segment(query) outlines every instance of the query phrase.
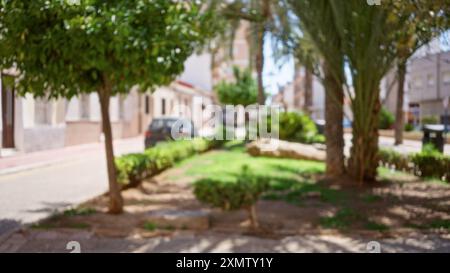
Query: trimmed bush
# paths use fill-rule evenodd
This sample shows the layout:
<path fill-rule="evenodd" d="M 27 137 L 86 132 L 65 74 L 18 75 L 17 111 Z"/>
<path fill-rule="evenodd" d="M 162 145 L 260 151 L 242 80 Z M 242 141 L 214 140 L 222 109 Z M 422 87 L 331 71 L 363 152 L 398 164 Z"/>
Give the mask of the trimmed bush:
<path fill-rule="evenodd" d="M 436 116 L 425 116 L 421 119 L 421 123 L 422 125 L 433 124 L 438 124 L 439 122 L 439 118 Z"/>
<path fill-rule="evenodd" d="M 445 180 L 450 183 L 450 157 L 444 155 L 438 151 L 432 146 L 425 146 L 422 152 L 413 155 L 411 159 L 415 166 L 414 172 L 417 176 L 424 177 L 431 177 Z"/>
<path fill-rule="evenodd" d="M 409 132 L 415 131 L 414 130 L 415 128 L 413 124 L 409 123 L 406 123 L 404 127 L 404 131 Z"/>
<path fill-rule="evenodd" d="M 379 158 L 379 162 L 380 160 L 384 166 L 389 167 L 393 167 L 397 170 L 404 171 L 412 171 L 413 169 L 413 165 L 409 156 L 404 154 L 402 154 L 391 149 L 380 149 L 378 154 Z"/>
<path fill-rule="evenodd" d="M 405 155 L 390 149 L 380 149 L 378 154 L 381 165 L 388 167 L 393 167 L 397 170 L 410 172 L 416 175 L 416 176 L 443 179 L 450 183 L 450 156 L 446 156 L 435 150 L 433 146 L 426 145 L 422 152 L 411 155 Z"/>
<path fill-rule="evenodd" d="M 142 153 L 136 153 L 124 155 L 115 159 L 118 182 L 126 188 L 137 186 L 142 180 L 173 166 L 177 162 L 198 153 L 204 152 L 212 148 L 218 147 L 222 142 L 213 140 L 209 140 L 198 138 L 199 139 L 164 142 L 146 150 Z"/>
<path fill-rule="evenodd" d="M 254 175 L 247 166 L 244 165 L 240 174 L 237 176 L 235 181 L 224 181 L 217 179 L 202 179 L 194 183 L 194 193 L 197 199 L 201 202 L 226 211 L 244 209 L 248 210 L 250 223 L 252 228 L 258 228 L 259 226 L 256 214 L 255 205 L 261 194 L 268 190 L 269 186 L 268 180 Z"/>
<path fill-rule="evenodd" d="M 284 140 L 294 142 L 304 143 L 308 144 L 317 142 L 321 143 L 325 142 L 324 136 L 318 134 L 316 126 L 311 118 L 307 115 L 294 112 L 283 112 L 279 114 L 279 136 L 281 140 Z"/>
<path fill-rule="evenodd" d="M 395 119 L 394 115 L 385 108 L 382 108 L 380 112 L 379 120 L 379 124 L 378 128 L 381 129 L 391 129 L 392 125 L 393 126 Z"/>

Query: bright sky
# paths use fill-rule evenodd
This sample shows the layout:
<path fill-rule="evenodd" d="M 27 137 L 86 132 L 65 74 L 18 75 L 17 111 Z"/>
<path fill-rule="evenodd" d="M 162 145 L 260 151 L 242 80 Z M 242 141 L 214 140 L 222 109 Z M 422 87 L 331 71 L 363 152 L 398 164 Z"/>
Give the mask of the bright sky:
<path fill-rule="evenodd" d="M 274 94 L 278 93 L 279 86 L 282 86 L 289 82 L 293 81 L 294 71 L 294 62 L 292 58 L 290 58 L 287 60 L 281 60 L 277 62 L 273 56 L 272 43 L 271 39 L 267 37 L 265 44 L 265 52 L 264 79 L 264 83 L 267 93 Z"/>
<path fill-rule="evenodd" d="M 273 57 L 272 40 L 268 37 L 265 44 L 265 53 L 264 80 L 264 84 L 266 88 L 266 92 L 273 94 L 271 95 L 278 93 L 279 87 L 284 85 L 289 82 L 293 80 L 294 72 L 294 62 L 292 58 L 276 62 L 275 58 Z M 446 51 L 450 50 L 450 31 L 441 36 L 441 50 Z"/>

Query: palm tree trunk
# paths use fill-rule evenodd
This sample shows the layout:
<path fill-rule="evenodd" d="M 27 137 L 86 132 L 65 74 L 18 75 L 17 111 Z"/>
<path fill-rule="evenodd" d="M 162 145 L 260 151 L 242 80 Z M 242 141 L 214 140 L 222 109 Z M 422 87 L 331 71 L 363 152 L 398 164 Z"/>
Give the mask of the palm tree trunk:
<path fill-rule="evenodd" d="M 406 70 L 406 62 L 401 60 L 397 67 L 398 82 L 397 97 L 396 111 L 395 130 L 395 145 L 399 145 L 403 143 L 404 120 L 403 106 L 404 102 L 404 89 Z"/>
<path fill-rule="evenodd" d="M 265 103 L 265 97 L 263 81 L 264 56 L 264 36 L 265 32 L 264 30 L 264 26 L 261 26 L 257 34 L 258 43 L 256 53 L 256 70 L 257 74 L 258 92 L 258 104 L 260 105 L 264 105 Z"/>
<path fill-rule="evenodd" d="M 98 92 L 101 109 L 102 121 L 103 132 L 105 137 L 105 146 L 107 166 L 109 189 L 109 212 L 113 214 L 118 214 L 122 213 L 123 209 L 123 200 L 120 191 L 119 184 L 117 183 L 116 172 L 116 168 L 114 160 L 113 141 L 111 125 L 109 111 L 109 105 L 111 93 L 112 88 L 106 76 L 103 76 L 103 85 Z"/>
<path fill-rule="evenodd" d="M 255 204 L 248 207 L 248 212 L 250 223 L 250 228 L 254 230 L 260 229 L 259 228 L 259 224 L 256 211 L 256 206 Z"/>
<path fill-rule="evenodd" d="M 366 182 L 372 182 L 376 180 L 378 163 L 378 124 L 381 105 L 379 98 L 379 88 L 378 87 L 371 93 L 374 104 L 370 109 L 366 109 L 368 104 L 366 101 L 360 101 L 361 105 L 353 105 L 354 119 L 352 127 L 352 131 L 353 135 L 351 153 L 348 166 L 348 171 L 352 177 L 361 183 Z"/>
<path fill-rule="evenodd" d="M 326 176 L 330 178 L 336 178 L 343 175 L 345 173 L 344 154 L 343 122 L 344 114 L 343 109 L 344 97 L 344 93 L 342 85 L 331 72 L 325 63 L 324 67 L 325 75 L 325 86 L 326 90 L 325 95 L 325 118 L 326 122 L 325 125 L 326 147 Z"/>
<path fill-rule="evenodd" d="M 305 98 L 304 105 L 304 111 L 307 115 L 311 115 L 312 102 L 313 96 L 313 89 L 312 91 L 313 85 L 313 76 L 312 72 L 308 69 L 305 69 L 305 73 L 304 90 L 305 90 L 304 97 Z"/>

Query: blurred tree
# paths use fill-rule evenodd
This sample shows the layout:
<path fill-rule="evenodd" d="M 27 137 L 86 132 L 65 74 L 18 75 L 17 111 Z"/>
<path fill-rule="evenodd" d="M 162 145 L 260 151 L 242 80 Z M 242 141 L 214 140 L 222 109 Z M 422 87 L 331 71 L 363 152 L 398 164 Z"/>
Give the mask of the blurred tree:
<path fill-rule="evenodd" d="M 298 37 L 295 41 L 294 52 L 294 56 L 297 62 L 297 65 L 303 66 L 304 70 L 304 78 L 303 82 L 304 96 L 304 112 L 310 115 L 311 113 L 311 108 L 313 104 L 313 77 L 319 69 L 320 63 L 320 54 L 315 47 L 314 43 L 305 31 L 302 36 Z"/>
<path fill-rule="evenodd" d="M 390 0 L 390 7 L 391 11 L 401 18 L 404 23 L 401 29 L 396 33 L 397 38 L 397 54 L 396 65 L 397 91 L 396 114 L 394 127 L 395 129 L 395 145 L 403 144 L 404 114 L 403 110 L 404 98 L 404 90 L 408 59 L 421 47 L 428 43 L 434 38 L 438 37 L 442 32 L 450 28 L 450 20 L 449 15 L 450 3 L 445 0 L 436 0 L 394 1 Z"/>
<path fill-rule="evenodd" d="M 393 64 L 398 55 L 399 49 L 397 42 L 399 33 L 410 27 L 407 22 L 409 17 L 397 12 L 401 9 L 392 8 L 393 2 L 402 2 L 391 0 L 382 1 L 381 5 L 368 5 L 366 1 L 360 0 L 332 1 L 324 0 L 291 0 L 290 2 L 300 19 L 301 24 L 312 37 L 328 66 L 330 73 L 344 84 L 348 81 L 354 90 L 350 93 L 350 88 L 346 88 L 353 112 L 353 144 L 351 150 L 351 156 L 348 162 L 348 172 L 359 181 L 372 181 L 376 179 L 378 144 L 378 126 L 380 109 L 379 90 L 381 80 Z M 343 68 L 344 60 L 349 72 L 349 77 L 344 77 Z M 446 16 L 444 11 L 439 11 L 438 15 Z M 423 1 L 412 1 L 416 4 Z"/>
<path fill-rule="evenodd" d="M 162 0 L 149 1 L 137 0 L 124 1 L 116 0 L 90 0 L 70 1 L 20 0 L 10 1 L 2 0 L 0 10 L 0 45 L 5 51 L 1 53 L 2 66 L 15 65 L 20 72 L 19 87 L 22 94 L 30 93 L 37 97 L 46 97 L 50 98 L 63 97 L 69 98 L 84 93 L 96 92 L 99 98 L 105 143 L 109 185 L 109 212 L 114 213 L 122 213 L 123 203 L 116 177 L 109 107 L 110 97 L 122 93 L 127 93 L 133 85 L 139 85 L 142 92 L 158 85 L 168 84 L 182 71 L 184 62 L 192 53 L 196 46 L 204 42 L 214 30 L 214 15 L 203 11 L 202 1 L 179 2 Z"/>
<path fill-rule="evenodd" d="M 343 125 L 344 111 L 343 113 L 344 94 L 344 57 L 342 53 L 340 37 L 335 27 L 333 13 L 332 9 L 328 1 L 303 1 L 290 0 L 289 3 L 291 5 L 293 13 L 300 19 L 297 23 L 299 30 L 294 35 L 294 55 L 299 62 L 306 66 L 307 69 L 314 72 L 323 82 L 325 89 L 325 121 L 326 151 L 327 155 L 326 160 L 326 175 L 330 178 L 336 178 L 345 174 L 344 153 Z"/>
<path fill-rule="evenodd" d="M 234 27 L 238 28 L 241 20 L 249 22 L 250 26 L 248 32 L 248 36 L 250 44 L 250 55 L 252 67 L 254 66 L 257 74 L 258 94 L 258 103 L 261 105 L 265 104 L 266 97 L 265 96 L 263 81 L 263 71 L 265 60 L 264 47 L 265 49 L 265 39 L 269 37 L 268 34 L 277 42 L 284 41 L 289 38 L 290 20 L 289 12 L 285 0 L 230 0 L 221 6 L 221 12 L 231 23 Z M 233 35 L 228 39 L 233 40 Z M 231 34 L 236 33 L 232 31 Z M 223 2 L 221 0 L 216 1 Z"/>
<path fill-rule="evenodd" d="M 233 67 L 233 71 L 235 80 L 234 82 L 229 82 L 223 81 L 218 84 L 215 88 L 216 93 L 220 102 L 223 104 L 248 106 L 257 103 L 257 97 L 258 91 L 256 82 L 253 78 L 250 70 L 241 70 L 237 67 Z"/>

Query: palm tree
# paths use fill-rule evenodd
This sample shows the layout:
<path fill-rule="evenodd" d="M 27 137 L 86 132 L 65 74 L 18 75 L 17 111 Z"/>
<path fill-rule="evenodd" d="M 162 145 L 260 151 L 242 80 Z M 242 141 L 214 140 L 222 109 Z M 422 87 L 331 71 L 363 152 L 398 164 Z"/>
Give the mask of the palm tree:
<path fill-rule="evenodd" d="M 331 7 L 326 1 L 305 1 L 289 0 L 293 12 L 301 19 L 298 23 L 301 32 L 296 44 L 297 49 L 294 53 L 297 60 L 305 66 L 307 70 L 311 71 L 322 80 L 325 88 L 325 121 L 326 151 L 327 155 L 326 160 L 326 175 L 330 178 L 336 178 L 341 176 L 345 173 L 344 154 L 343 123 L 344 114 L 343 110 L 344 96 L 344 64 L 339 37 L 334 27 Z"/>
<path fill-rule="evenodd" d="M 349 82 L 352 86 L 353 92 L 346 88 L 348 98 L 351 102 L 353 117 L 352 129 L 353 135 L 351 153 L 347 169 L 350 175 L 360 181 L 374 181 L 376 177 L 378 146 L 378 132 L 377 127 L 380 109 L 379 90 L 381 80 L 393 64 L 399 53 L 397 45 L 398 35 L 408 27 L 408 16 L 401 16 L 405 10 L 393 8 L 395 3 L 401 1 L 388 0 L 380 6 L 369 6 L 366 1 L 358 0 L 332 1 L 326 0 L 290 0 L 291 5 L 300 19 L 300 24 L 312 37 L 327 64 L 328 70 L 336 79 L 341 79 L 343 83 Z M 344 77 L 343 70 L 343 59 L 349 71 L 349 77 Z M 413 8 L 417 3 L 409 7 Z"/>
<path fill-rule="evenodd" d="M 254 54 L 254 59 L 249 62 L 254 65 L 257 74 L 258 92 L 258 104 L 262 105 L 265 104 L 265 94 L 263 82 L 263 72 L 265 60 L 264 50 L 266 40 L 269 34 L 278 42 L 287 40 L 290 27 L 287 5 L 284 0 L 234 0 L 228 2 L 223 6 L 222 13 L 226 18 L 232 22 L 246 21 L 250 23 L 248 30 L 248 35 L 251 54 L 251 59 Z M 236 26 L 238 24 L 232 23 Z"/>
<path fill-rule="evenodd" d="M 303 33 L 303 36 L 297 38 L 294 49 L 294 56 L 297 62 L 296 67 L 303 66 L 305 72 L 303 84 L 304 94 L 304 112 L 310 115 L 311 111 L 313 96 L 313 78 L 314 74 L 318 72 L 318 68 L 320 60 L 320 56 L 312 41 L 310 37 L 308 37 L 307 33 Z"/>

